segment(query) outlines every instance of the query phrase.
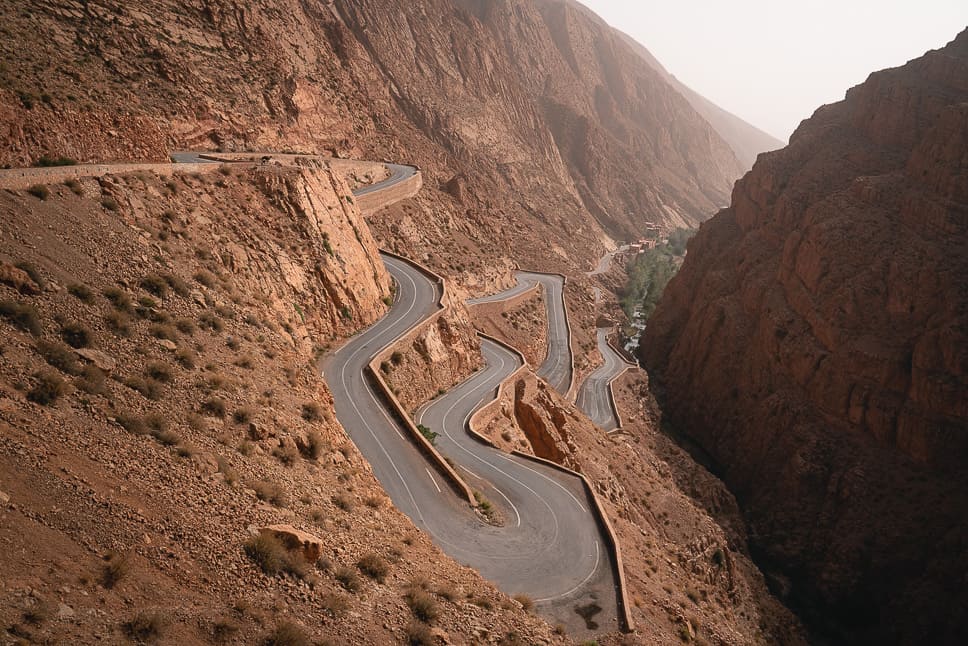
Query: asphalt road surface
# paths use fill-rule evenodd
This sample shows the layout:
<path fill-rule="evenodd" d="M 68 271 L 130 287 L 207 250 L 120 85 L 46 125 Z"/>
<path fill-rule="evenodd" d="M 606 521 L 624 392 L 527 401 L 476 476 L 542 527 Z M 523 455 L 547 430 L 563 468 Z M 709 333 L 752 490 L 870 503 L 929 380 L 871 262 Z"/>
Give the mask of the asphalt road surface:
<path fill-rule="evenodd" d="M 514 297 L 538 283 L 542 284 L 544 288 L 548 326 L 547 355 L 536 373 L 564 396 L 570 389 L 572 377 L 572 357 L 570 343 L 570 336 L 563 296 L 564 279 L 560 275 L 529 272 L 516 272 L 517 285 L 500 293 L 468 300 L 468 305 L 502 301 Z"/>
<path fill-rule="evenodd" d="M 622 357 L 617 354 L 607 342 L 608 328 L 598 328 L 597 333 L 597 342 L 598 348 L 605 362 L 586 378 L 579 391 L 576 404 L 593 422 L 606 431 L 610 431 L 618 428 L 618 421 L 609 393 L 611 380 L 623 371 L 628 365 Z"/>
<path fill-rule="evenodd" d="M 387 315 L 325 360 L 323 370 L 334 396 L 337 417 L 370 464 L 395 506 L 406 514 L 455 560 L 475 568 L 509 594 L 528 594 L 548 620 L 565 625 L 571 635 L 579 636 L 619 629 L 614 568 L 590 500 L 578 478 L 544 465 L 506 454 L 475 441 L 465 431 L 468 418 L 482 404 L 493 399 L 499 382 L 519 366 L 517 356 L 497 344 L 485 341 L 482 347 L 487 367 L 419 411 L 419 421 L 439 434 L 436 443 L 441 453 L 453 460 L 464 479 L 491 502 L 501 519 L 502 527 L 486 523 L 449 487 L 386 410 L 363 372 L 370 359 L 397 336 L 437 310 L 437 284 L 408 264 L 388 256 L 383 259 L 398 285 L 395 303 Z M 575 609 L 601 607 L 591 620 L 598 626 L 592 629 Z"/>
<path fill-rule="evenodd" d="M 415 167 L 406 165 L 388 163 L 384 165 L 391 171 L 389 177 L 379 182 L 352 190 L 353 195 L 359 196 L 380 191 L 411 177 L 419 170 Z M 217 153 L 209 153 L 193 151 L 180 151 L 169 154 L 173 163 L 224 163 L 216 160 L 200 157 L 203 154 L 217 155 Z M 259 157 L 262 153 L 251 153 L 255 157 Z M 264 153 L 271 156 L 271 153 Z"/>

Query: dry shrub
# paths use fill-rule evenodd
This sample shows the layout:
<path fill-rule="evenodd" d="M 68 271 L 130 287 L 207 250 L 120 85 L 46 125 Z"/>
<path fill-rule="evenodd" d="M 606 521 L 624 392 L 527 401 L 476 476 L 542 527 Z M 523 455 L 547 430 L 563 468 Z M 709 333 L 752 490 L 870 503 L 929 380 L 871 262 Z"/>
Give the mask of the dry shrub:
<path fill-rule="evenodd" d="M 5 319 L 16 327 L 35 336 L 41 336 L 43 329 L 37 309 L 32 305 L 12 300 L 4 300 L 0 302 L 0 316 Z"/>
<path fill-rule="evenodd" d="M 77 358 L 76 353 L 64 343 L 54 341 L 40 340 L 35 344 L 35 348 L 48 364 L 61 371 L 71 375 L 80 375 L 83 369 Z"/>
<path fill-rule="evenodd" d="M 307 632 L 300 626 L 290 621 L 283 621 L 276 625 L 274 630 L 267 635 L 263 641 L 264 646 L 311 646 L 312 641 Z"/>
<path fill-rule="evenodd" d="M 46 370 L 33 374 L 36 382 L 29 392 L 27 396 L 29 400 L 41 405 L 47 406 L 51 405 L 68 392 L 68 386 L 64 380 L 56 373 L 52 371 Z"/>
<path fill-rule="evenodd" d="M 385 581 L 386 577 L 389 572 L 389 566 L 383 558 L 376 554 L 372 553 L 365 554 L 358 562 L 357 566 L 363 574 L 381 583 Z"/>
<path fill-rule="evenodd" d="M 87 326 L 80 322 L 75 321 L 71 321 L 64 324 L 61 329 L 61 338 L 69 345 L 74 348 L 82 348 L 89 347 L 93 340 L 93 333 Z"/>
<path fill-rule="evenodd" d="M 168 625 L 168 621 L 163 615 L 158 612 L 152 611 L 142 611 L 124 625 L 125 631 L 131 638 L 143 642 L 149 642 L 158 639 L 164 632 Z"/>
<path fill-rule="evenodd" d="M 247 556 L 260 567 L 263 572 L 272 576 L 284 573 L 288 573 L 303 578 L 308 572 L 307 564 L 300 553 L 288 550 L 281 540 L 268 533 L 263 533 L 249 539 L 244 545 L 244 550 Z"/>
<path fill-rule="evenodd" d="M 439 606 L 433 596 L 427 592 L 418 588 L 407 591 L 406 600 L 408 605 L 416 618 L 423 622 L 431 622 L 439 616 L 440 611 Z"/>
<path fill-rule="evenodd" d="M 282 487 L 275 483 L 258 480 L 250 483 L 249 487 L 254 490 L 259 499 L 270 503 L 278 507 L 285 507 L 287 504 L 287 497 Z"/>
<path fill-rule="evenodd" d="M 119 582 L 129 574 L 131 568 L 130 561 L 127 555 L 114 552 L 109 552 L 104 558 L 105 563 L 102 568 L 101 577 L 102 584 L 106 589 L 111 589 Z"/>

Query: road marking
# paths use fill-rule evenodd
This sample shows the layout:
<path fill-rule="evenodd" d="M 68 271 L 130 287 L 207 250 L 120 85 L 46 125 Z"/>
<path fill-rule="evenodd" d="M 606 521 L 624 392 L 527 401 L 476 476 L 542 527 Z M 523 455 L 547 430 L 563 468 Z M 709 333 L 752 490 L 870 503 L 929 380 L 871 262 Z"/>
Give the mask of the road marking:
<path fill-rule="evenodd" d="M 592 577 L 598 569 L 600 561 L 600 549 L 598 539 L 595 542 L 595 565 L 586 577 L 578 584 L 566 592 L 553 596 L 535 600 L 536 603 L 546 602 L 551 601 L 565 597 L 573 593 L 587 583 Z"/>
<path fill-rule="evenodd" d="M 521 523 L 521 517 L 516 507 L 506 495 L 497 487 L 492 484 L 492 488 L 505 499 L 505 500 L 511 507 L 514 511 L 517 518 L 515 527 L 520 527 Z"/>
<path fill-rule="evenodd" d="M 480 480 L 484 480 L 485 479 L 475 473 L 465 466 L 461 465 L 460 465 L 462 469 L 471 475 L 471 476 L 476 478 Z"/>
<path fill-rule="evenodd" d="M 425 470 L 433 483 L 439 494 L 440 492 L 441 494 L 441 489 L 437 483 L 433 476 L 429 470 L 429 468 L 425 468 Z"/>

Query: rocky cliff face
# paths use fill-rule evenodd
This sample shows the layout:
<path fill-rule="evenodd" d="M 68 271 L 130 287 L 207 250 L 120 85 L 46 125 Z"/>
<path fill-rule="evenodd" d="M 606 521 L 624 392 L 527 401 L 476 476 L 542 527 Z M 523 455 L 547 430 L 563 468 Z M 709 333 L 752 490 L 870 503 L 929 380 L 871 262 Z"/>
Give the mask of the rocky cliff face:
<path fill-rule="evenodd" d="M 564 2 L 440 0 L 311 3 L 271 0 L 256 5 L 232 0 L 160 1 L 147 5 L 109 0 L 51 3 L 38 1 L 0 7 L 4 39 L 0 39 L 0 164 L 27 165 L 45 154 L 85 160 L 163 159 L 169 151 L 184 148 L 239 150 L 297 150 L 413 161 L 425 168 L 419 239 L 406 241 L 413 252 L 431 254 L 434 267 L 458 275 L 508 256 L 584 270 L 602 251 L 606 232 L 619 238 L 639 234 L 646 220 L 673 226 L 698 223 L 726 201 L 732 182 L 743 170 L 724 141 L 669 84 L 608 27 Z M 376 222 L 378 232 L 393 236 L 393 221 Z M 455 242 L 469 248 L 449 257 Z"/>
<path fill-rule="evenodd" d="M 646 330 L 642 359 L 662 379 L 669 418 L 711 455 L 746 511 L 762 562 L 790 578 L 782 587 L 819 628 L 839 640 L 911 643 L 929 637 L 940 643 L 953 643 L 963 634 L 968 595 L 963 575 L 968 565 L 965 510 L 968 505 L 963 466 L 968 455 L 968 169 L 968 32 L 962 32 L 953 42 L 899 68 L 876 73 L 837 104 L 822 107 L 798 129 L 787 148 L 763 156 L 734 190 L 732 205 L 700 228 L 680 273 L 670 284 Z"/>

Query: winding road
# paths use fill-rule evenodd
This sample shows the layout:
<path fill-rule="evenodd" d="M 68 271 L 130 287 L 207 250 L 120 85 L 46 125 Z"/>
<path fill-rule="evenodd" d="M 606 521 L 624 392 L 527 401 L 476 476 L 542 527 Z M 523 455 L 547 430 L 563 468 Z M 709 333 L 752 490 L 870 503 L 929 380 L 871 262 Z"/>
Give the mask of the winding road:
<path fill-rule="evenodd" d="M 607 431 L 615 430 L 620 426 L 611 393 L 611 382 L 628 368 L 629 364 L 609 345 L 607 337 L 609 328 L 597 328 L 597 346 L 605 362 L 587 377 L 580 388 L 576 402 L 577 406 L 597 425 Z"/>
<path fill-rule="evenodd" d="M 573 362 L 570 341 L 570 333 L 564 301 L 564 279 L 561 275 L 522 271 L 516 273 L 517 285 L 507 290 L 491 295 L 467 300 L 469 305 L 502 301 L 514 297 L 540 283 L 544 288 L 546 308 L 546 319 L 548 323 L 547 346 L 547 355 L 536 373 L 562 395 L 567 395 L 572 386 Z"/>
<path fill-rule="evenodd" d="M 543 464 L 496 450 L 473 439 L 465 430 L 472 412 L 494 398 L 499 383 L 520 366 L 517 355 L 486 339 L 482 344 L 486 367 L 418 411 L 418 421 L 438 433 L 437 449 L 452 461 L 465 480 L 493 504 L 503 520 L 503 527 L 487 524 L 457 496 L 390 415 L 364 372 L 371 358 L 402 333 L 436 311 L 439 294 L 437 283 L 408 263 L 385 255 L 383 260 L 397 284 L 397 297 L 389 313 L 325 360 L 322 368 L 334 396 L 337 417 L 368 461 L 396 507 L 405 513 L 451 557 L 475 568 L 510 594 L 527 594 L 551 622 L 564 624 L 573 636 L 619 630 L 615 566 L 610 557 L 601 528 L 592 511 L 593 504 L 578 478 Z M 588 625 L 576 609 L 598 609 Z"/>
<path fill-rule="evenodd" d="M 428 275 L 404 261 L 383 254 L 383 259 L 397 286 L 395 301 L 388 314 L 324 359 L 322 368 L 333 395 L 337 417 L 368 462 L 396 507 L 404 513 L 451 557 L 478 570 L 509 594 L 527 594 L 550 622 L 564 625 L 571 636 L 580 638 L 620 630 L 620 567 L 609 550 L 603 527 L 592 510 L 596 503 L 577 476 L 544 463 L 504 453 L 473 439 L 467 432 L 468 418 L 483 404 L 492 400 L 501 381 L 520 367 L 518 356 L 498 344 L 484 339 L 482 346 L 486 367 L 418 412 L 420 421 L 439 433 L 437 449 L 452 461 L 463 478 L 492 503 L 500 522 L 487 522 L 449 487 L 443 476 L 406 435 L 366 376 L 370 359 L 400 336 L 439 309 L 440 287 Z M 561 276 L 521 272 L 518 281 L 543 284 L 548 295 L 549 353 L 539 373 L 563 394 L 570 389 L 573 371 Z M 418 168 L 388 164 L 391 174 L 386 180 L 354 190 L 356 196 L 378 192 L 413 177 Z M 66 176 L 101 175 L 157 165 L 110 164 L 77 166 L 59 170 Z M 172 163 L 230 163 L 232 159 L 213 159 L 208 153 L 173 152 Z M 52 169 L 16 169 L 6 174 L 18 182 L 30 181 L 30 172 L 39 177 L 52 178 Z"/>

